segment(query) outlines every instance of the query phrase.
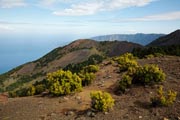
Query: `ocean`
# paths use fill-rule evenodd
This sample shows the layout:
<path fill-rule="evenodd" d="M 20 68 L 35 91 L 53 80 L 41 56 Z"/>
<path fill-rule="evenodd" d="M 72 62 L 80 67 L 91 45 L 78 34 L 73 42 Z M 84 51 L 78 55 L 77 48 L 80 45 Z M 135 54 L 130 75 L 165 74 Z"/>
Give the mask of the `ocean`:
<path fill-rule="evenodd" d="M 16 67 L 25 63 L 33 61 L 43 56 L 52 50 L 58 47 L 63 46 L 69 43 L 73 40 L 75 40 L 76 39 L 71 36 L 72 37 L 53 36 L 25 36 L 21 37 L 17 36 L 0 36 L 0 74 L 4 73 Z"/>

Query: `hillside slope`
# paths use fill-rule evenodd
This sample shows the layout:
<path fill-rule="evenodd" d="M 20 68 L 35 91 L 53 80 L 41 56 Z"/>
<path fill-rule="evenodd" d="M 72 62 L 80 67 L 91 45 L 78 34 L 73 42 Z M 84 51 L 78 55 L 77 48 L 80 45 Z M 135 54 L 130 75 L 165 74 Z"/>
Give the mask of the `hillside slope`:
<path fill-rule="evenodd" d="M 162 57 L 157 57 L 149 59 L 139 59 L 138 63 L 142 65 L 147 64 L 156 64 L 167 74 L 166 81 L 162 83 L 165 89 L 169 89 L 177 91 L 178 95 L 176 101 L 173 105 L 165 107 L 151 107 L 150 98 L 155 95 L 158 85 L 150 86 L 135 86 L 128 90 L 125 94 L 119 95 L 115 94 L 114 91 L 115 86 L 117 86 L 117 81 L 121 79 L 121 78 L 124 73 L 118 73 L 119 67 L 115 64 L 105 64 L 110 62 L 106 60 L 99 64 L 100 70 L 96 74 L 97 77 L 91 85 L 83 88 L 83 91 L 78 93 L 66 96 L 56 97 L 43 97 L 37 96 L 14 98 L 10 98 L 4 105 L 0 103 L 0 119 L 27 120 L 89 120 L 149 120 L 178 120 L 180 116 L 180 91 L 179 87 L 180 81 L 180 57 L 172 56 L 166 56 Z M 102 112 L 96 113 L 91 118 L 89 114 L 90 102 L 90 98 L 89 93 L 95 90 L 100 90 L 109 92 L 115 100 L 115 104 L 114 109 L 110 111 L 105 113 Z"/>
<path fill-rule="evenodd" d="M 65 67 L 70 64 L 74 64 L 83 62 L 84 61 L 88 60 L 91 56 L 96 55 L 104 57 L 112 56 L 116 56 L 122 54 L 126 52 L 130 52 L 134 49 L 132 48 L 143 47 L 140 45 L 128 42 L 112 41 L 99 42 L 92 40 L 87 39 L 85 40 L 83 39 L 72 42 L 71 44 L 61 47 L 55 49 L 41 58 L 35 61 L 27 63 L 16 68 L 2 75 L 0 75 L 0 91 L 11 91 L 27 86 L 32 85 L 34 82 L 43 80 L 46 76 L 47 73 L 52 72 Z"/>
<path fill-rule="evenodd" d="M 180 45 L 180 30 L 177 30 L 165 36 L 161 37 L 147 45 L 148 46 L 163 46 L 176 45 Z"/>

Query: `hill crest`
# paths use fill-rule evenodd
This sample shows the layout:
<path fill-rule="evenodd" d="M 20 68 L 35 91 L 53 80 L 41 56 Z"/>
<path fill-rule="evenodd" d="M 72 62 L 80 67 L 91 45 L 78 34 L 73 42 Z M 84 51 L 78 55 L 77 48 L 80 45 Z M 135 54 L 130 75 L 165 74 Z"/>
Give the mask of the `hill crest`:
<path fill-rule="evenodd" d="M 165 36 L 163 36 L 159 38 L 147 45 L 148 46 L 163 46 L 176 45 L 180 45 L 180 30 L 179 29 Z"/>
<path fill-rule="evenodd" d="M 117 34 L 103 35 L 90 38 L 98 41 L 106 41 L 104 40 L 111 41 L 117 40 L 120 41 L 127 41 L 143 45 L 146 45 L 160 37 L 164 36 L 166 34 L 152 34 L 154 33 L 150 34 L 139 33 L 135 34 Z"/>

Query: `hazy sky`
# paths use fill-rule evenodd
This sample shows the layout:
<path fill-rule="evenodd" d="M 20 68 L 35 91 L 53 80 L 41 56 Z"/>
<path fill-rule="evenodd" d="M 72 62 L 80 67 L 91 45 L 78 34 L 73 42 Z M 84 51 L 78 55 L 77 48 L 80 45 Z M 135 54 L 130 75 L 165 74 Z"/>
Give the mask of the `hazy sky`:
<path fill-rule="evenodd" d="M 44 34 L 55 35 L 59 34 L 64 35 L 69 35 L 86 36 L 116 33 L 141 33 L 139 32 L 148 33 L 169 33 L 175 30 L 180 28 L 180 0 L 0 0 L 0 33 L 7 34 Z"/>
<path fill-rule="evenodd" d="M 97 35 L 112 34 L 121 33 L 119 34 L 130 33 L 169 33 L 175 30 L 180 28 L 180 0 L 0 0 L 0 69 L 0 73 L 6 72 L 14 67 L 33 60 L 37 59 L 56 47 L 61 46 L 73 40 L 80 38 L 86 38 L 93 37 Z"/>

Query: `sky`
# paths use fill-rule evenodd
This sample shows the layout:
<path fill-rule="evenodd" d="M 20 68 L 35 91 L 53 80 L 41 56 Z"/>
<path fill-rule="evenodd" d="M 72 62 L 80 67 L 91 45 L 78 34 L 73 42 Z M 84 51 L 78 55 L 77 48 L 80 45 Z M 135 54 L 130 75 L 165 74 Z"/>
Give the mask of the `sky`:
<path fill-rule="evenodd" d="M 81 38 L 88 38 L 100 35 L 113 34 L 123 34 L 146 33 L 163 33 L 167 34 L 176 30 L 180 28 L 180 0 L 0 0 L 0 61 L 1 59 L 0 68 L 0 73 L 7 71 L 16 66 L 26 62 L 34 60 L 42 56 L 56 47 L 61 46 L 68 43 L 73 40 Z"/>
<path fill-rule="evenodd" d="M 90 36 L 103 34 L 120 33 L 169 33 L 180 27 L 180 0 L 0 0 L 0 32 L 4 34 L 43 34 L 56 35 L 58 34 L 67 35 L 71 34 L 75 36 L 80 37 Z"/>

